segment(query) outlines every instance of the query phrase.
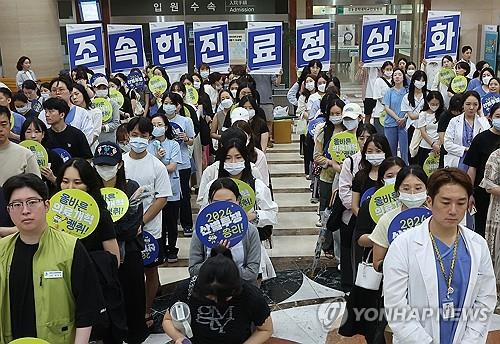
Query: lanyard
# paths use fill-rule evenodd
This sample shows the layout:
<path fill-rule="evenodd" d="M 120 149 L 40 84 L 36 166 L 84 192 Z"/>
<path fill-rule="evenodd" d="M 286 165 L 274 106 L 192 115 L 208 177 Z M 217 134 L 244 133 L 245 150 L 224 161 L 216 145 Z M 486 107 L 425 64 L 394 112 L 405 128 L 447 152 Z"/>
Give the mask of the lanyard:
<path fill-rule="evenodd" d="M 430 231 L 429 232 L 430 237 L 433 245 L 433 248 L 438 260 L 442 274 L 447 285 L 447 298 L 449 298 L 451 294 L 453 294 L 454 290 L 452 286 L 451 287 L 453 277 L 456 260 L 457 253 L 458 243 L 460 232 L 458 232 L 454 243 L 452 261 L 451 260 L 450 272 L 447 278 L 444 263 L 442 257 L 438 248 L 434 237 Z"/>

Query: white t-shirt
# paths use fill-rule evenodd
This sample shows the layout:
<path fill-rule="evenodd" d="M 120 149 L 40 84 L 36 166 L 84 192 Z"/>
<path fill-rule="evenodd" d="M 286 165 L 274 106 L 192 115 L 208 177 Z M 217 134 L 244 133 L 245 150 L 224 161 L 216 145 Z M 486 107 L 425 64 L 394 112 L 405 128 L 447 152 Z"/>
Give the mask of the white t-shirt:
<path fill-rule="evenodd" d="M 376 244 L 382 247 L 387 248 L 389 247 L 388 232 L 389 227 L 392 221 L 401 211 L 401 207 L 399 207 L 386 213 L 380 218 L 371 234 L 369 235 L 369 239 Z"/>
<path fill-rule="evenodd" d="M 126 178 L 134 180 L 141 186 L 151 185 L 157 195 L 146 198 L 143 202 L 144 213 L 147 211 L 156 198 L 168 197 L 172 195 L 171 185 L 168 173 L 163 163 L 154 156 L 149 153 L 142 159 L 132 159 L 127 152 L 123 156 Z M 160 239 L 162 232 L 162 210 L 152 220 L 145 224 L 144 229 L 154 236 L 155 239 Z"/>
<path fill-rule="evenodd" d="M 384 110 L 383 99 L 385 95 L 385 94 L 389 88 L 388 84 L 380 77 L 378 77 L 375 81 L 374 85 L 373 94 L 372 93 L 373 99 L 377 99 L 377 102 L 372 115 L 375 119 L 380 117 L 380 113 Z"/>
<path fill-rule="evenodd" d="M 212 109 L 214 112 L 215 113 L 216 112 L 216 108 L 218 95 L 218 91 L 208 84 L 205 84 L 204 87 L 205 92 L 209 97 L 211 101 Z"/>
<path fill-rule="evenodd" d="M 425 130 L 433 142 L 438 140 L 439 136 L 437 132 L 438 124 L 435 117 L 435 113 L 429 113 L 425 111 L 420 112 L 418 121 L 416 123 L 416 128 L 420 128 L 425 127 Z M 420 145 L 420 147 L 427 149 L 432 149 L 428 142 L 422 139 Z"/>
<path fill-rule="evenodd" d="M 374 98 L 373 95 L 374 95 L 375 83 L 378 77 L 378 68 L 376 67 L 367 67 L 368 74 L 367 85 L 366 84 L 365 98 Z"/>
<path fill-rule="evenodd" d="M 402 101 L 401 106 L 401 111 L 406 113 L 408 112 L 417 113 L 417 114 L 421 112 L 425 102 L 423 95 L 421 95 L 419 99 L 415 95 L 414 102 L 415 106 L 412 106 L 409 102 L 408 98 L 408 94 L 405 94 Z M 416 121 L 409 118 L 408 117 L 406 124 L 406 129 Z"/>

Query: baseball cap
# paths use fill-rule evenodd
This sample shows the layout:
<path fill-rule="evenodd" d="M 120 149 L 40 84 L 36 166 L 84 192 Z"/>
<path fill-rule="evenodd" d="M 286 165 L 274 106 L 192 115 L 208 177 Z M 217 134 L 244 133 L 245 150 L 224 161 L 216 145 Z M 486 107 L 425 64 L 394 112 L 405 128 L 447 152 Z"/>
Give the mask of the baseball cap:
<path fill-rule="evenodd" d="M 96 87 L 100 85 L 105 85 L 106 87 L 108 86 L 108 82 L 106 78 L 104 77 L 98 77 L 94 80 L 93 85 L 95 87 Z"/>
<path fill-rule="evenodd" d="M 120 147 L 116 143 L 110 142 L 101 142 L 96 148 L 94 155 L 93 161 L 94 165 L 106 165 L 113 166 L 117 164 L 122 161 L 122 155 Z"/>
<path fill-rule="evenodd" d="M 353 103 L 349 103 L 344 106 L 342 113 L 342 119 L 346 118 L 357 119 L 361 115 L 363 115 L 363 112 L 359 104 Z"/>
<path fill-rule="evenodd" d="M 232 124 L 239 120 L 244 120 L 242 121 L 248 122 L 250 118 L 248 111 L 244 108 L 240 107 L 236 107 L 231 113 L 230 116 L 231 120 L 231 124 Z"/>

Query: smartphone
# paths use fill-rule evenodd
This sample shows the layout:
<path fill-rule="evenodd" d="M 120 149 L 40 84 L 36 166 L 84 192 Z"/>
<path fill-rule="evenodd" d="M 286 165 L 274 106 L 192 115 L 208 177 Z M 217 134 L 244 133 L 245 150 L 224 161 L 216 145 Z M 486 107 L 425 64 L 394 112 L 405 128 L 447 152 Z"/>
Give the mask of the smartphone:
<path fill-rule="evenodd" d="M 471 210 L 470 211 L 470 215 L 472 216 L 476 214 L 477 212 L 477 210 L 475 206 L 472 206 Z"/>

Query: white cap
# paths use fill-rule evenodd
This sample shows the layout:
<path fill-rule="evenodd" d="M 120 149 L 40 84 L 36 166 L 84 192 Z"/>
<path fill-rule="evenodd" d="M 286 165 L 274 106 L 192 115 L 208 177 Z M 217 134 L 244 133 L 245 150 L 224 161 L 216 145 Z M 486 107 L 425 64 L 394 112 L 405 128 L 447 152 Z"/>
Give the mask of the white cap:
<path fill-rule="evenodd" d="M 235 107 L 237 108 L 233 109 L 230 115 L 231 120 L 231 124 L 232 124 L 239 120 L 244 120 L 242 121 L 248 122 L 250 118 L 248 111 L 244 108 L 240 107 Z"/>
<path fill-rule="evenodd" d="M 349 103 L 344 106 L 342 113 L 342 118 L 344 119 L 345 118 L 358 119 L 358 117 L 363 115 L 363 112 L 359 104 L 353 103 Z"/>
<path fill-rule="evenodd" d="M 104 77 L 98 77 L 94 80 L 93 85 L 95 87 L 96 87 L 100 85 L 105 85 L 106 87 L 108 86 L 108 82 L 106 78 Z"/>

